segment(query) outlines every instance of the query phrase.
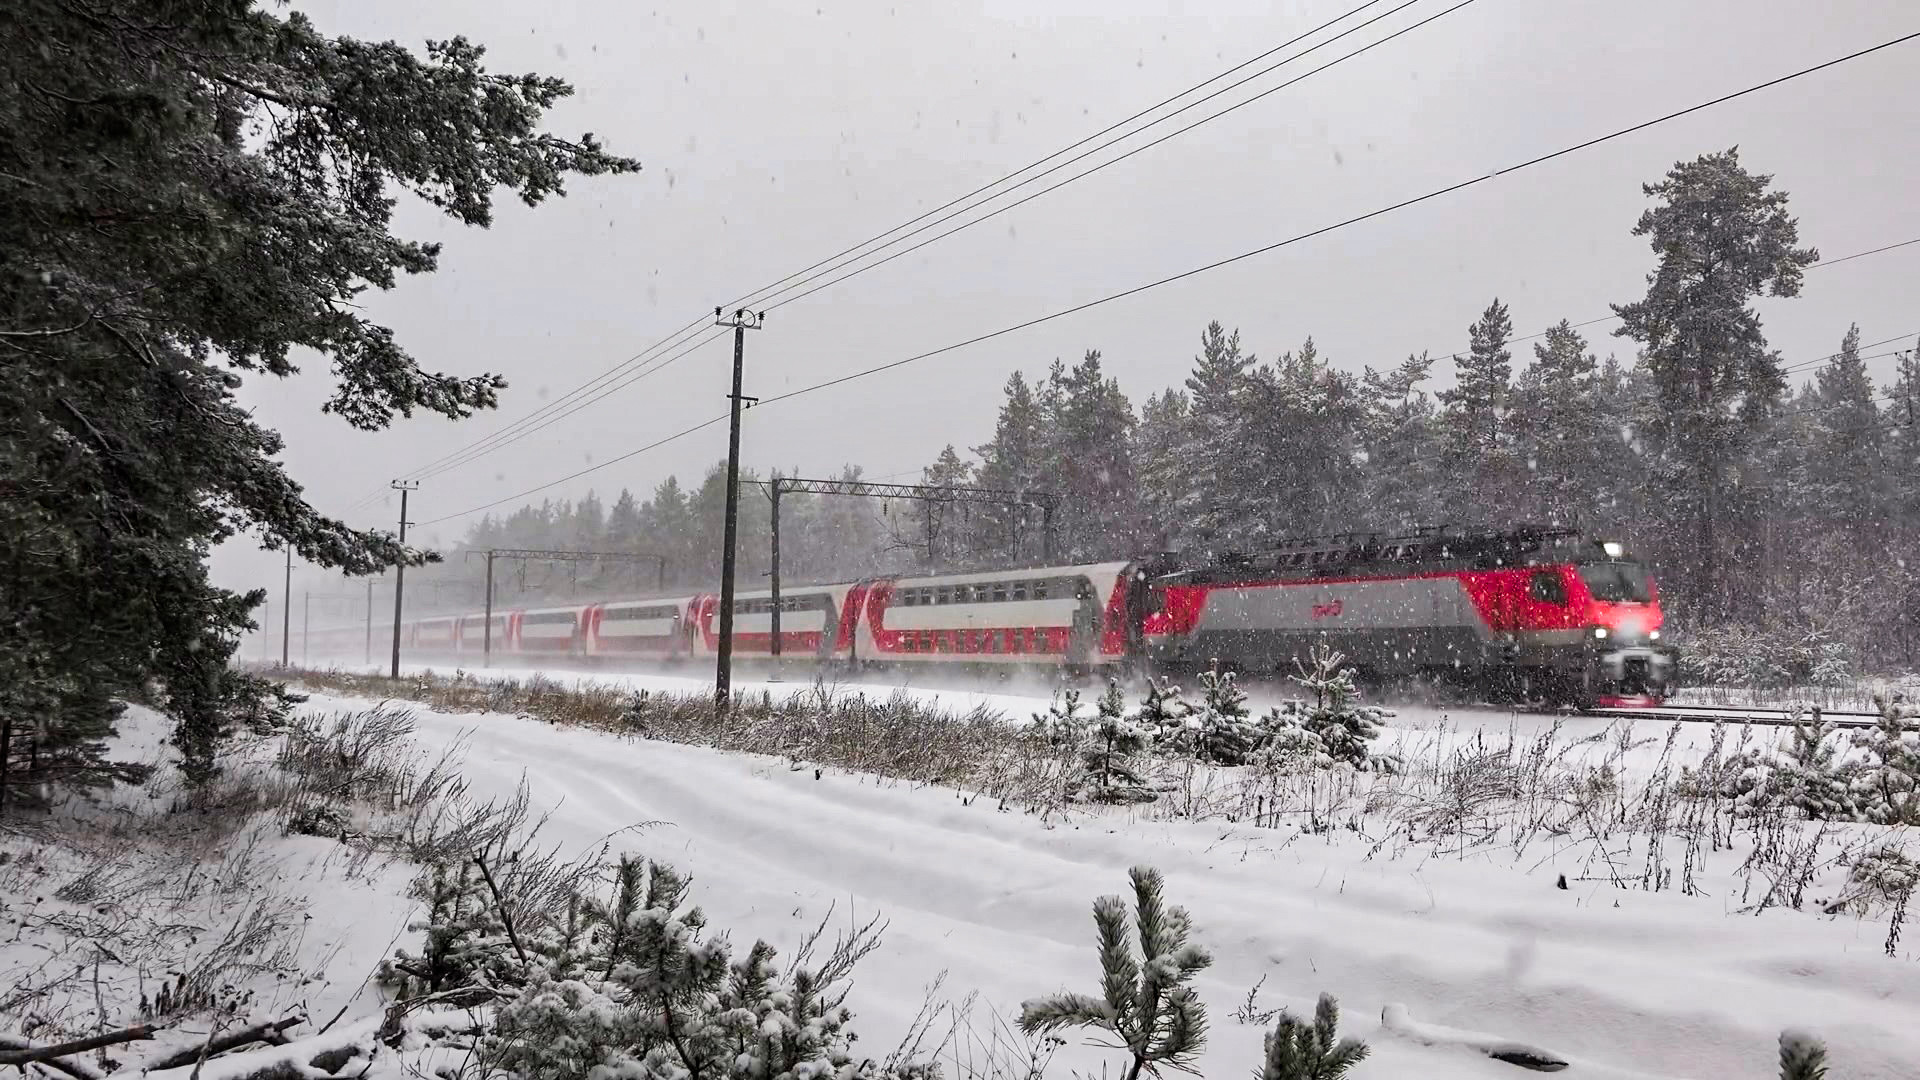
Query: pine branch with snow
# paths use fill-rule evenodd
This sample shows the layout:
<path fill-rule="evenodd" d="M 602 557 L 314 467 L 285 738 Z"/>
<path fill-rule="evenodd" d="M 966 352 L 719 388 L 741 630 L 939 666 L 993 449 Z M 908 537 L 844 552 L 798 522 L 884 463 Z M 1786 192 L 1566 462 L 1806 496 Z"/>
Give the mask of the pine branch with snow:
<path fill-rule="evenodd" d="M 1164 904 L 1163 879 L 1158 871 L 1141 865 L 1129 872 L 1134 892 L 1133 931 L 1137 932 L 1139 953 L 1136 957 L 1130 932 L 1126 899 L 1119 896 L 1103 896 L 1093 904 L 1103 982 L 1100 997 L 1068 992 L 1023 1002 L 1020 1025 L 1028 1035 L 1052 1033 L 1068 1027 L 1097 1027 L 1113 1034 L 1130 1057 L 1124 1080 L 1136 1080 L 1143 1071 L 1157 1072 L 1161 1066 L 1191 1071 L 1192 1062 L 1205 1043 L 1206 1010 L 1189 984 L 1194 976 L 1212 963 L 1207 950 L 1189 942 L 1190 920 L 1184 909 Z"/>
<path fill-rule="evenodd" d="M 1313 1023 L 1306 1023 L 1283 1011 L 1274 1031 L 1265 1036 L 1265 1057 L 1257 1080 L 1337 1080 L 1369 1055 L 1369 1048 L 1357 1038 L 1337 1039 L 1338 1009 L 1336 999 L 1324 993 L 1319 996 Z"/>
<path fill-rule="evenodd" d="M 1827 1073 L 1827 1052 L 1823 1043 L 1812 1035 L 1793 1031 L 1783 1031 L 1779 1038 L 1780 1080 L 1823 1080 Z"/>

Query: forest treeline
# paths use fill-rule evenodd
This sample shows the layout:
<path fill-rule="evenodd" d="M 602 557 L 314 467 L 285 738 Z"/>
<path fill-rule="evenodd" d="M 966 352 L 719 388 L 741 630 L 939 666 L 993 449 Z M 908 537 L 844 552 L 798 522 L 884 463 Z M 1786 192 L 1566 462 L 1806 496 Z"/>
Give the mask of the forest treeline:
<path fill-rule="evenodd" d="M 1435 387 L 1436 356 L 1420 354 L 1380 368 L 1326 355 L 1313 340 L 1265 355 L 1222 322 L 1208 323 L 1182 383 L 1133 398 L 1105 371 L 1100 351 L 1008 379 L 990 437 L 968 449 L 947 446 L 917 482 L 1053 492 L 1059 497 L 1055 557 L 1080 561 L 1164 551 L 1245 550 L 1294 536 L 1439 524 L 1565 523 L 1624 539 L 1655 567 L 1669 612 L 1682 634 L 1759 632 L 1798 643 L 1809 656 L 1840 648 L 1859 666 L 1884 669 L 1911 664 L 1916 643 L 1907 616 L 1920 592 L 1920 428 L 1914 421 L 1920 364 L 1913 351 L 1864 352 L 1858 327 L 1836 327 L 1831 355 L 1785 359 L 1767 344 L 1753 300 L 1797 295 L 1803 270 L 1814 262 L 1770 177 L 1750 174 L 1732 150 L 1681 163 L 1645 191 L 1655 203 L 1634 227 L 1656 253 L 1644 298 L 1617 304 L 1614 334 L 1594 340 L 1567 321 L 1519 341 L 1506 305 L 1495 297 L 1466 327 L 1451 386 Z M 783 497 L 783 577 L 798 582 L 903 570 L 1039 560 L 1042 522 L 1033 509 L 793 495 Z M 545 503 L 477 523 L 465 544 L 656 552 L 669 559 L 669 586 L 708 586 L 717 579 L 724 503 L 724 462 L 691 486 L 670 475 L 648 495 Z M 562 598 L 650 587 L 654 570 L 532 565 L 505 578 L 506 595 Z M 742 499 L 743 589 L 767 570 L 768 500 L 749 484 Z M 1877 387 L 1867 363 L 1895 355 L 1892 381 Z"/>

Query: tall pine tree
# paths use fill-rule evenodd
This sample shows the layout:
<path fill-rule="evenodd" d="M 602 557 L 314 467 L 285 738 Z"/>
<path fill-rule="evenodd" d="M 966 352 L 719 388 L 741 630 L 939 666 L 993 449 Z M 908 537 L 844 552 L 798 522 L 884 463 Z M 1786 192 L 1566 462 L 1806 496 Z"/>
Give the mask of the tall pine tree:
<path fill-rule="evenodd" d="M 1818 258 L 1814 249 L 1798 247 L 1797 221 L 1787 213 L 1787 193 L 1771 189 L 1772 177 L 1751 173 L 1741 166 L 1737 148 L 1676 164 L 1663 180 L 1642 189 L 1659 204 L 1643 213 L 1633 235 L 1646 237 L 1658 260 L 1643 300 L 1613 306 L 1623 323 L 1617 332 L 1639 343 L 1657 397 L 1641 422 L 1652 458 L 1652 480 L 1663 497 L 1654 504 L 1670 535 L 1672 592 L 1699 615 L 1723 614 L 1733 577 L 1724 571 L 1723 549 L 1730 546 L 1722 490 L 1778 401 L 1784 383 L 1776 355 L 1767 347 L 1758 315 L 1749 304 L 1757 296 L 1791 297 L 1799 294 L 1804 268 Z M 1733 524 L 1734 537 L 1750 530 L 1751 521 Z"/>

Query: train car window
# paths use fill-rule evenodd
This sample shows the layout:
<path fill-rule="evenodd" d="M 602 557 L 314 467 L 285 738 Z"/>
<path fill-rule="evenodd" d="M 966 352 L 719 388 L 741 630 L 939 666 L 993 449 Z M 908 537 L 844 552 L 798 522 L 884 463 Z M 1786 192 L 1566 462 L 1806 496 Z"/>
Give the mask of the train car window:
<path fill-rule="evenodd" d="M 1028 585 L 1024 582 L 1015 582 L 1010 587 L 1010 598 L 1014 601 L 1023 601 L 1027 599 L 1028 591 Z"/>
<path fill-rule="evenodd" d="M 1005 583 L 998 583 L 993 586 L 992 599 L 995 602 L 1005 602 L 1008 598 L 1008 591 Z"/>
<path fill-rule="evenodd" d="M 1568 601 L 1564 582 L 1558 573 L 1549 571 L 1537 571 L 1530 576 L 1530 593 L 1536 600 L 1563 607 Z"/>

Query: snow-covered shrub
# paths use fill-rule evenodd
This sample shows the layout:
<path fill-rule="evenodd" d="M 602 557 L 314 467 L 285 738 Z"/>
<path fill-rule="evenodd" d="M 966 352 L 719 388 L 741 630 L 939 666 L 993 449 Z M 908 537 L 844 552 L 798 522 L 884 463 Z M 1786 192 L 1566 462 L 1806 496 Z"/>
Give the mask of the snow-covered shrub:
<path fill-rule="evenodd" d="M 538 924 L 508 934 L 500 908 L 466 875 L 443 871 L 432 880 L 433 913 L 427 922 L 428 944 L 418 958 L 402 950 L 382 973 L 384 982 L 414 996 L 451 986 L 492 987 L 504 998 L 478 1048 L 484 1074 L 534 1080 L 667 1080 L 692 1076 L 743 1080 L 930 1080 L 938 1074 L 931 1065 L 855 1058 L 845 995 L 852 966 L 877 944 L 873 923 L 842 941 L 816 965 L 809 962 L 825 924 L 801 945 L 792 968 L 780 969 L 773 947 L 757 941 L 744 958 L 733 962 L 725 936 L 709 936 L 703 911 L 688 904 L 689 882 L 670 867 L 623 855 L 606 896 L 577 894 Z M 507 962 L 525 951 L 524 966 Z"/>
<path fill-rule="evenodd" d="M 1262 1067 L 1257 1074 L 1258 1080 L 1338 1080 L 1369 1054 L 1369 1048 L 1357 1038 L 1337 1039 L 1338 1009 L 1336 999 L 1324 993 L 1319 996 L 1313 1022 L 1308 1024 L 1283 1011 L 1274 1031 L 1265 1036 L 1265 1054 Z"/>
<path fill-rule="evenodd" d="M 517 958 L 498 905 L 475 860 L 463 860 L 457 863 L 438 863 L 429 870 L 416 894 L 429 905 L 425 916 L 407 928 L 425 934 L 421 950 L 417 955 L 403 947 L 381 964 L 376 976 L 379 983 L 402 997 L 413 997 L 466 987 L 513 988 L 524 984 L 527 973 Z"/>
<path fill-rule="evenodd" d="M 1873 697 L 1881 717 L 1860 743 L 1868 758 L 1853 779 L 1853 793 L 1866 820 L 1883 824 L 1920 825 L 1920 727 L 1915 718 L 1920 716 L 1920 707 L 1901 690 L 1880 689 Z"/>
<path fill-rule="evenodd" d="M 1110 680 L 1106 691 L 1097 702 L 1097 717 L 1085 731 L 1080 751 L 1085 774 L 1085 795 L 1094 801 L 1115 803 L 1152 801 L 1156 796 L 1148 787 L 1141 769 L 1141 759 L 1150 748 L 1151 739 L 1148 730 L 1135 719 L 1127 715 L 1125 700 L 1116 681 Z"/>
<path fill-rule="evenodd" d="M 1206 1015 L 1204 1006 L 1189 985 L 1194 976 L 1212 963 L 1207 950 L 1189 942 L 1190 920 L 1183 908 L 1166 906 L 1162 897 L 1163 880 L 1158 871 L 1141 865 L 1129 873 L 1134 892 L 1133 929 L 1137 930 L 1142 955 L 1135 955 L 1125 899 L 1117 895 L 1098 898 L 1093 905 L 1103 983 L 1100 997 L 1066 992 L 1023 1002 L 1020 1026 L 1029 1035 L 1055 1032 L 1070 1027 L 1096 1027 L 1111 1033 L 1131 1058 L 1125 1076 L 1133 1080 L 1145 1069 L 1157 1073 L 1161 1066 L 1190 1071 L 1190 1065 L 1204 1044 Z"/>
<path fill-rule="evenodd" d="M 1792 1031 L 1783 1031 L 1779 1038 L 1780 1080 L 1824 1080 L 1827 1074 L 1827 1050 L 1821 1041 L 1808 1034 Z"/>
<path fill-rule="evenodd" d="M 1155 743 L 1171 750 L 1188 742 L 1187 734 L 1194 710 L 1192 705 L 1184 697 L 1180 688 L 1167 679 L 1154 679 L 1149 675 L 1147 682 L 1147 691 L 1137 716 L 1138 721 L 1148 729 Z"/>
<path fill-rule="evenodd" d="M 1079 691 L 1070 687 L 1056 692 L 1046 713 L 1033 714 L 1033 726 L 1056 750 L 1077 751 L 1086 736 L 1087 720 L 1082 711 Z"/>
<path fill-rule="evenodd" d="M 1830 911 L 1849 906 L 1863 915 L 1877 908 L 1896 906 L 1920 887 L 1920 863 L 1905 854 L 1904 850 L 1895 843 L 1889 842 L 1861 855 L 1849 869 L 1847 895 L 1842 899 L 1827 906 Z"/>
<path fill-rule="evenodd" d="M 1290 701 L 1271 711 L 1262 723 L 1258 741 L 1284 756 L 1306 759 L 1309 755 L 1358 770 L 1397 771 L 1400 764 L 1397 759 L 1372 753 L 1370 744 L 1381 734 L 1382 722 L 1393 714 L 1382 708 L 1360 704 L 1354 670 L 1344 666 L 1345 657 L 1323 640 L 1310 651 L 1308 664 L 1299 664 L 1293 680 L 1314 695 L 1311 701 Z"/>
<path fill-rule="evenodd" d="M 1857 764 L 1843 760 L 1834 722 L 1823 717 L 1817 709 L 1795 708 L 1789 715 L 1790 727 L 1786 742 L 1774 748 L 1734 754 L 1707 770 L 1682 769 L 1677 790 L 1688 797 L 1714 797 L 1731 799 L 1749 812 L 1779 807 L 1797 809 L 1813 820 L 1832 821 L 1860 820 L 1859 806 L 1852 790 L 1860 771 Z"/>
<path fill-rule="evenodd" d="M 1234 672 L 1222 669 L 1217 661 L 1199 676 L 1203 697 L 1186 728 L 1186 745 L 1179 747 L 1204 763 L 1223 766 L 1243 765 L 1259 743 L 1259 731 L 1248 710 L 1246 694 L 1238 686 Z"/>
<path fill-rule="evenodd" d="M 1762 689 L 1777 689 L 1798 686 L 1842 686 L 1850 679 L 1853 666 L 1851 649 L 1822 627 L 1806 627 L 1790 632 L 1733 624 L 1694 631 L 1681 645 L 1679 676 L 1687 684 Z"/>

